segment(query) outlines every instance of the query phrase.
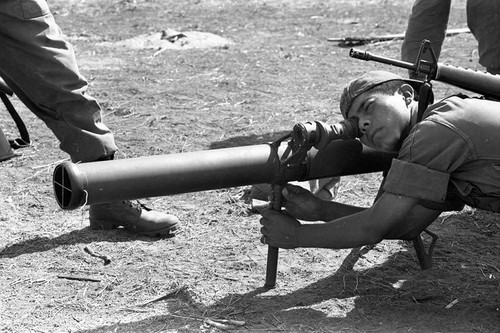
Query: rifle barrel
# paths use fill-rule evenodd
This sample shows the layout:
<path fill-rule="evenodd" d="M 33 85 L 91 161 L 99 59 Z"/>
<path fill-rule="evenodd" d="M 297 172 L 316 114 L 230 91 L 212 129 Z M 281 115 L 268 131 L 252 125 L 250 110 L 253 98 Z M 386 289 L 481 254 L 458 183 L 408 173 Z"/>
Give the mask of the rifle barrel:
<path fill-rule="evenodd" d="M 436 77 L 435 79 L 442 82 L 448 83 L 457 87 L 477 93 L 491 99 L 500 100 L 500 75 L 495 75 L 485 72 L 438 63 Z"/>
<path fill-rule="evenodd" d="M 376 55 L 369 52 L 356 49 L 352 48 L 350 51 L 349 56 L 358 59 L 368 61 L 374 61 L 391 65 L 402 68 L 405 68 L 409 70 L 416 70 L 416 66 L 409 62 L 402 61 L 381 56 Z"/>
<path fill-rule="evenodd" d="M 354 58 L 367 61 L 375 61 L 381 63 L 387 64 L 406 69 L 416 72 L 420 72 L 428 75 L 428 79 L 432 79 L 453 85 L 459 88 L 479 94 L 491 99 L 500 100 L 500 75 L 494 75 L 489 73 L 441 63 L 433 64 L 429 62 L 422 60 L 420 66 L 407 62 L 398 60 L 376 55 L 369 52 L 355 49 L 351 49 L 349 55 Z"/>

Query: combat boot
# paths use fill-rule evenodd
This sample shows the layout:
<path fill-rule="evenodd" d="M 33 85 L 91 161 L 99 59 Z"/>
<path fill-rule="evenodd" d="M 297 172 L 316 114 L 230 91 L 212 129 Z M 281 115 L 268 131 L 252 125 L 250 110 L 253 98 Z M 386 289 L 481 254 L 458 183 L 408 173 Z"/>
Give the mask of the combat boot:
<path fill-rule="evenodd" d="M 172 232 L 177 229 L 179 221 L 176 216 L 171 215 L 155 211 L 136 201 L 120 201 L 116 202 L 91 205 L 89 210 L 90 228 L 97 230 L 108 230 L 115 229 L 122 226 L 126 229 L 137 234 L 144 235 L 151 237 L 164 237 L 173 236 Z"/>

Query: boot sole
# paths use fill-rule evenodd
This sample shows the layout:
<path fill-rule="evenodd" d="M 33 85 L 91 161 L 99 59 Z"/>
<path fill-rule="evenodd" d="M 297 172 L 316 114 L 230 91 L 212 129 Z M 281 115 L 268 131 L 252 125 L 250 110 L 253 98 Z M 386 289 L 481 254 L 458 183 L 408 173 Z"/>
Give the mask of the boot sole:
<path fill-rule="evenodd" d="M 167 228 L 152 231 L 134 232 L 135 233 L 139 235 L 151 237 L 158 237 L 162 238 L 163 237 L 170 238 L 175 236 L 175 233 L 172 232 L 178 230 L 178 225 L 174 225 Z"/>

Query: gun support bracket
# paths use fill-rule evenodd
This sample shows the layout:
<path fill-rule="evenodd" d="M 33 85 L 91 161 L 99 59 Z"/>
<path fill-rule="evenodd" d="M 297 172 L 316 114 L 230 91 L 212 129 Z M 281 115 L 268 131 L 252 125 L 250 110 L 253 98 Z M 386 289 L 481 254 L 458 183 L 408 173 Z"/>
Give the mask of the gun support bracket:
<path fill-rule="evenodd" d="M 312 146 L 301 147 L 293 138 L 293 131 L 271 143 L 271 147 L 277 152 L 281 144 L 286 140 L 292 138 L 288 143 L 286 148 L 280 159 L 278 174 L 277 180 L 272 185 L 272 209 L 280 212 L 282 204 L 282 197 L 281 193 L 283 185 L 286 183 L 286 169 L 292 164 L 299 164 L 304 163 L 307 159 L 307 153 L 311 148 Z M 276 283 L 278 262 L 279 248 L 268 246 L 266 274 L 264 288 L 267 289 L 275 289 Z"/>
<path fill-rule="evenodd" d="M 429 250 L 426 252 L 421 235 L 417 236 L 413 241 L 413 243 L 421 269 L 424 270 L 432 268 L 432 255 L 435 244 L 437 242 L 438 236 L 434 233 L 433 233 L 426 229 L 424 232 L 428 234 L 432 238 L 431 242 L 429 246 Z"/>

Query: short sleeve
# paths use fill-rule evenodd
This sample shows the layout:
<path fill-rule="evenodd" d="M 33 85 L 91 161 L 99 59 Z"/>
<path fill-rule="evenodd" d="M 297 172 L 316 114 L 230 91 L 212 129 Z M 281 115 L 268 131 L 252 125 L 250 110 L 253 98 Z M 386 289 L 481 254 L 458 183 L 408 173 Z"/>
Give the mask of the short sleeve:
<path fill-rule="evenodd" d="M 450 176 L 468 158 L 471 151 L 470 144 L 466 138 L 450 124 L 436 117 L 432 119 L 426 119 L 414 127 L 404 142 L 400 150 L 398 158 L 393 161 L 384 186 L 386 192 L 418 198 L 430 202 L 443 203 L 447 198 L 450 187 Z"/>
<path fill-rule="evenodd" d="M 386 179 L 384 186 L 384 191 L 395 194 L 400 195 L 438 202 L 444 202 L 447 192 L 450 175 L 446 172 L 436 171 L 421 165 L 399 160 L 400 159 L 394 159 Z"/>

